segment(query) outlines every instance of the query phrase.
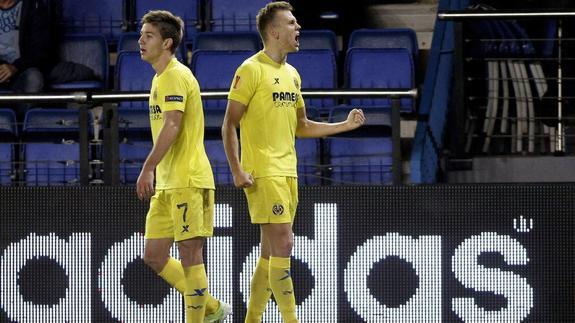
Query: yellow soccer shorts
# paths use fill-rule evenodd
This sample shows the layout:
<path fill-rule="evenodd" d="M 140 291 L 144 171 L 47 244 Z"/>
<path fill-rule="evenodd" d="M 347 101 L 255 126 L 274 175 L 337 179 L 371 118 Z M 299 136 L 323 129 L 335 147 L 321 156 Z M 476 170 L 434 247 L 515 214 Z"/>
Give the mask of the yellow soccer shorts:
<path fill-rule="evenodd" d="M 263 177 L 261 178 L 256 178 L 253 186 L 244 189 L 247 200 L 252 224 L 283 223 L 293 223 L 295 216 L 298 203 L 298 185 L 296 177 Z"/>
<path fill-rule="evenodd" d="M 211 237 L 213 234 L 214 212 L 214 190 L 189 187 L 176 189 L 158 190 L 151 199 L 150 206 L 146 219 L 145 238 L 149 239 L 172 238 L 176 241 L 180 241 L 198 237 Z"/>

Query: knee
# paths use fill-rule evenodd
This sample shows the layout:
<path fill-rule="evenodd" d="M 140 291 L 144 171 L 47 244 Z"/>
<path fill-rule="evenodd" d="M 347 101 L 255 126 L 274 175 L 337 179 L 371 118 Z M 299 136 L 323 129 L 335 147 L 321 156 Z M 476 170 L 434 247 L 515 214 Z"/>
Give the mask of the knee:
<path fill-rule="evenodd" d="M 294 243 L 293 236 L 292 234 L 287 234 L 278 237 L 276 243 L 275 242 L 276 248 L 275 247 L 277 256 L 289 257 L 291 254 L 293 247 Z"/>
<path fill-rule="evenodd" d="M 165 255 L 161 255 L 150 251 L 149 250 L 145 250 L 143 259 L 144 263 L 153 269 L 156 273 L 160 273 L 165 265 L 168 259 Z"/>
<path fill-rule="evenodd" d="M 44 78 L 42 73 L 39 69 L 35 68 L 28 68 L 22 72 L 20 76 L 22 84 L 22 91 L 26 93 L 34 93 L 42 91 L 44 84 Z"/>
<path fill-rule="evenodd" d="M 195 264 L 202 263 L 203 255 L 203 239 L 191 239 L 189 240 L 182 241 L 178 243 L 179 253 L 183 263 L 187 265 L 191 265 Z"/>

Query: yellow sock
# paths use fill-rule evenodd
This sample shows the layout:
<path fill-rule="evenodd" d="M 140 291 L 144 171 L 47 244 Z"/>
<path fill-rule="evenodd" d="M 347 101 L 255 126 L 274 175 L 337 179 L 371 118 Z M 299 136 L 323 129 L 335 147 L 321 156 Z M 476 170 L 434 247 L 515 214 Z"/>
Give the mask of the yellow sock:
<path fill-rule="evenodd" d="M 248 305 L 247 314 L 245 320 L 246 323 L 261 323 L 263 313 L 270 298 L 272 293 L 269 284 L 269 260 L 259 257 L 254 273 L 251 280 L 250 289 L 250 299 Z"/>
<path fill-rule="evenodd" d="M 158 275 L 175 288 L 183 295 L 185 291 L 185 283 L 186 281 L 183 268 L 180 261 L 174 258 L 170 257 L 166 265 Z M 219 306 L 219 301 L 212 296 L 211 294 L 207 293 L 206 311 L 206 315 L 213 313 L 218 310 Z"/>
<path fill-rule="evenodd" d="M 186 287 L 184 297 L 186 311 L 186 322 L 189 323 L 203 322 L 205 315 L 205 309 L 207 298 L 208 285 L 206 272 L 203 264 L 183 268 L 185 276 L 185 285 Z"/>
<path fill-rule="evenodd" d="M 284 321 L 289 323 L 298 322 L 296 314 L 296 306 L 292 278 L 291 279 L 290 258 L 270 257 L 269 264 L 269 283 L 275 299 Z"/>

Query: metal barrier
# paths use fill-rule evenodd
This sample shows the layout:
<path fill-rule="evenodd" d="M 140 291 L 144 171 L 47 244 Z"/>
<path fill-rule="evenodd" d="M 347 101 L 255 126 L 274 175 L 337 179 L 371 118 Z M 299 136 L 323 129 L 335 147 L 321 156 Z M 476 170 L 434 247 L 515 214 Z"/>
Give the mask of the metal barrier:
<path fill-rule="evenodd" d="M 575 19 L 575 11 L 528 11 L 520 12 L 498 11 L 486 11 L 484 7 L 462 12 L 442 12 L 437 15 L 439 19 L 455 21 L 455 78 L 454 99 L 455 105 L 450 122 L 453 126 L 449 146 L 455 157 L 477 154 L 546 154 L 565 155 L 565 123 L 575 119 L 565 115 L 566 102 L 575 98 L 565 94 L 565 83 L 575 80 L 574 75 L 566 75 L 571 71 L 564 67 L 575 60 L 574 53 L 565 50 L 566 45 L 574 44 L 575 38 L 565 37 L 564 22 Z M 530 37 L 519 22 L 527 19 L 533 25 L 542 27 L 538 32 L 544 36 Z M 550 105 L 555 106 L 554 115 L 550 115 Z M 548 33 L 540 32 L 546 28 Z"/>
<path fill-rule="evenodd" d="M 76 92 L 72 93 L 17 94 L 0 94 L 0 104 L 11 103 L 68 103 L 79 109 L 79 147 L 80 151 L 79 172 L 79 184 L 84 185 L 96 184 L 115 185 L 119 184 L 119 138 L 118 115 L 117 106 L 113 103 L 121 101 L 145 101 L 149 99 L 149 92 Z M 383 97 L 390 98 L 392 102 L 391 117 L 392 139 L 393 183 L 397 185 L 402 183 L 402 165 L 400 127 L 400 99 L 406 97 L 417 98 L 417 89 L 380 90 L 376 89 L 365 90 L 340 90 L 302 91 L 302 95 L 306 98 L 331 97 L 343 98 L 354 97 Z M 88 111 L 95 106 L 103 106 L 99 118 L 103 123 L 102 128 L 103 140 L 89 140 L 88 117 Z M 91 145 L 102 145 L 102 161 L 89 161 L 89 150 Z M 227 97 L 228 91 L 202 91 L 201 95 L 203 99 L 221 99 Z M 90 180 L 91 167 L 94 165 L 103 166 L 103 179 Z"/>

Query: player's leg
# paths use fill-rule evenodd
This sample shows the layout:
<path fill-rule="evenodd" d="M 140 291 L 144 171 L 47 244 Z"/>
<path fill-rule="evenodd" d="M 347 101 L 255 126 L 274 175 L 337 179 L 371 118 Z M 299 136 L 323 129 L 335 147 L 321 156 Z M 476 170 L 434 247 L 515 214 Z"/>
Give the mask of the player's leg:
<path fill-rule="evenodd" d="M 208 283 L 202 253 L 205 238 L 213 236 L 214 190 L 192 188 L 173 190 L 171 195 L 172 215 L 174 226 L 174 235 L 179 247 L 185 282 L 184 294 L 186 306 L 186 316 L 192 321 L 204 322 L 203 315 L 206 315 L 206 321 L 210 322 L 216 319 L 220 320 L 231 313 L 231 308 L 215 299 L 208 291 Z"/>
<path fill-rule="evenodd" d="M 265 239 L 269 241 L 271 253 L 269 260 L 269 283 L 279 309 L 285 322 L 297 322 L 295 298 L 293 284 L 291 276 L 291 267 L 290 258 L 293 245 L 293 235 L 291 223 L 271 223 L 260 226 Z"/>
<path fill-rule="evenodd" d="M 155 195 L 151 198 L 149 211 L 146 218 L 146 224 L 145 235 L 146 239 L 144 251 L 144 262 L 163 278 L 163 279 L 182 293 L 184 289 L 184 276 L 183 269 L 179 261 L 169 256 L 169 252 L 174 240 L 173 227 L 173 221 L 171 217 L 169 203 L 167 203 L 164 191 L 157 191 Z"/>
<path fill-rule="evenodd" d="M 208 289 L 208 283 L 202 254 L 203 246 L 205 238 L 201 237 L 178 241 L 178 246 L 185 278 L 185 291 L 184 295 L 186 307 L 186 320 L 188 323 L 203 322 L 205 315 L 205 309 L 207 301 Z"/>
<path fill-rule="evenodd" d="M 297 180 L 295 190 L 293 186 L 294 181 L 285 177 L 267 177 L 256 179 L 256 185 L 245 189 L 252 223 L 260 225 L 262 237 L 262 258 L 269 256 L 268 269 L 268 283 L 273 293 L 283 318 L 287 322 L 297 322 L 295 311 L 295 300 L 290 272 L 290 257 L 293 245 L 293 234 L 291 226 L 297 205 Z M 251 280 L 254 281 L 258 271 Z M 253 309 L 257 310 L 254 302 Z M 264 309 L 267 302 L 265 298 Z"/>
<path fill-rule="evenodd" d="M 270 253 L 269 242 L 263 237 L 263 233 L 260 232 L 261 241 L 260 245 L 261 249 L 260 257 L 257 262 L 250 284 L 250 297 L 248 305 L 247 314 L 245 320 L 246 323 L 257 323 L 261 322 L 264 311 L 272 293 L 269 283 L 269 261 Z"/>

